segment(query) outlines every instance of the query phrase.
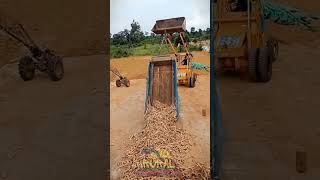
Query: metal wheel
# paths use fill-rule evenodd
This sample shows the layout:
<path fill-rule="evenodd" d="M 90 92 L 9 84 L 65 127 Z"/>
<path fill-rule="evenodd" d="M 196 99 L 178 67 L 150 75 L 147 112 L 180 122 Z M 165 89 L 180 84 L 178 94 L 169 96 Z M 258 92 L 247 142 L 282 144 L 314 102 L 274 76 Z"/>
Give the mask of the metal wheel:
<path fill-rule="evenodd" d="M 125 76 L 124 78 L 124 83 L 126 87 L 130 87 L 130 82 Z"/>
<path fill-rule="evenodd" d="M 121 86 L 121 80 L 117 79 L 119 80 L 116 80 L 116 86 L 119 87 Z"/>
<path fill-rule="evenodd" d="M 35 65 L 31 57 L 27 56 L 23 57 L 19 60 L 19 62 L 18 67 L 20 76 L 24 81 L 28 81 L 33 79 L 34 78 L 35 70 Z"/>
<path fill-rule="evenodd" d="M 64 69 L 63 65 L 62 58 L 58 57 L 52 57 L 52 58 L 48 60 L 48 74 L 51 80 L 54 81 L 58 81 L 62 79 L 64 75 Z"/>
<path fill-rule="evenodd" d="M 279 46 L 277 41 L 273 39 L 269 40 L 268 39 L 267 46 L 269 50 L 270 56 L 271 54 L 272 62 L 273 62 L 277 60 L 279 55 Z"/>

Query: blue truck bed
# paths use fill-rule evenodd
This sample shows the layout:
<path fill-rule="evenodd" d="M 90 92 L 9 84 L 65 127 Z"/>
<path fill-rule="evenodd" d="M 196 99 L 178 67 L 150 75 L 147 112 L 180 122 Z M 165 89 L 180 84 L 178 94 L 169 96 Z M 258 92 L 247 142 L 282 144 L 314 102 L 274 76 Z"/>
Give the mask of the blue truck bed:
<path fill-rule="evenodd" d="M 176 60 L 169 56 L 158 56 L 152 58 L 149 63 L 148 68 L 148 73 L 146 91 L 145 108 L 145 112 L 149 106 L 152 106 L 154 101 L 158 101 L 164 104 L 171 105 L 175 105 L 177 114 L 177 119 L 179 118 L 180 108 L 180 102 L 178 93 Z"/>

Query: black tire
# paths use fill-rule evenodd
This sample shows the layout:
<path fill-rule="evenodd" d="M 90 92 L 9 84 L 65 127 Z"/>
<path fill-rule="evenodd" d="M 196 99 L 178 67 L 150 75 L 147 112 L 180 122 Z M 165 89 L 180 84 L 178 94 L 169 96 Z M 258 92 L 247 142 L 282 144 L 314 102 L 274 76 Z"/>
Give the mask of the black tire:
<path fill-rule="evenodd" d="M 272 60 L 272 62 L 276 61 L 277 60 L 279 55 L 279 51 L 278 42 L 276 40 L 270 39 L 272 40 L 268 40 L 267 45 L 268 49 L 269 49 Z"/>
<path fill-rule="evenodd" d="M 194 80 L 196 83 L 197 79 L 197 74 L 194 74 Z"/>
<path fill-rule="evenodd" d="M 273 43 L 272 42 L 273 46 L 273 62 L 277 60 L 279 56 L 279 46 L 278 41 L 274 40 L 272 41 Z"/>
<path fill-rule="evenodd" d="M 189 77 L 188 80 L 188 87 L 191 87 L 192 83 L 191 85 L 191 79 L 193 78 Z"/>
<path fill-rule="evenodd" d="M 126 87 L 130 87 L 130 82 L 125 76 L 124 81 Z"/>
<path fill-rule="evenodd" d="M 258 74 L 257 79 L 258 82 L 267 82 L 271 80 L 272 74 L 272 58 L 270 52 L 271 51 L 267 48 L 260 48 L 259 52 L 259 56 L 257 65 L 257 70 Z"/>
<path fill-rule="evenodd" d="M 54 81 L 58 81 L 62 79 L 64 75 L 64 69 L 62 59 L 58 57 L 54 57 L 54 58 L 49 59 L 47 63 L 48 63 L 48 74 L 51 80 Z"/>
<path fill-rule="evenodd" d="M 119 80 L 116 80 L 116 86 L 119 87 L 121 86 L 121 80 L 117 79 Z"/>
<path fill-rule="evenodd" d="M 197 86 L 196 85 L 197 75 L 195 74 L 192 75 L 193 79 L 193 87 Z"/>
<path fill-rule="evenodd" d="M 196 78 L 195 74 L 191 74 L 193 75 L 189 78 L 188 83 L 188 84 L 190 88 L 194 88 L 195 86 Z"/>
<path fill-rule="evenodd" d="M 251 80 L 256 81 L 257 79 L 257 61 L 259 52 L 257 48 L 252 48 L 254 49 L 250 49 L 248 53 L 248 69 L 249 75 Z"/>
<path fill-rule="evenodd" d="M 18 68 L 20 76 L 24 81 L 28 81 L 33 79 L 35 74 L 35 65 L 31 57 L 27 56 L 23 57 L 19 60 Z"/>
<path fill-rule="evenodd" d="M 274 43 L 277 42 L 273 40 L 269 40 L 267 41 L 267 45 L 269 52 L 269 53 L 271 57 L 272 62 L 276 61 L 278 52 L 278 50 L 276 46 L 278 46 Z"/>

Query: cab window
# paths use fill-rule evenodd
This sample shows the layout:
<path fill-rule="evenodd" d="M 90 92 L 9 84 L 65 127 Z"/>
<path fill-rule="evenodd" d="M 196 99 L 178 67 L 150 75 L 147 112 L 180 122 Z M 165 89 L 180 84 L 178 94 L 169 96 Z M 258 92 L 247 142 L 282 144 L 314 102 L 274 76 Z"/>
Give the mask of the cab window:
<path fill-rule="evenodd" d="M 231 0 L 229 1 L 230 7 L 231 12 L 246 12 L 247 10 L 247 0 Z"/>

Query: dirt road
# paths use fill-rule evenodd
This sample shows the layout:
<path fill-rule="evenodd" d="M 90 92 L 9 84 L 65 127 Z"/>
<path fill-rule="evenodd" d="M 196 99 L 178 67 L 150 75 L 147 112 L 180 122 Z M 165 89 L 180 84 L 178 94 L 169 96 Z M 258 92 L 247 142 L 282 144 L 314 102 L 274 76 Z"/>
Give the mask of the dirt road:
<path fill-rule="evenodd" d="M 101 67 L 104 67 L 106 57 L 102 55 L 79 57 L 69 58 L 65 59 L 65 78 L 58 82 L 52 82 L 46 76 L 41 74 L 36 76 L 35 79 L 29 82 L 23 82 L 19 77 L 16 70 L 17 64 L 7 65 L 0 69 L 0 174 L 3 179 L 14 180 L 26 179 L 27 180 L 50 179 L 54 180 L 59 179 L 104 179 L 106 163 L 104 160 L 104 121 L 107 111 L 105 103 L 105 75 L 106 71 Z"/>
<path fill-rule="evenodd" d="M 148 57 L 135 57 L 134 61 L 130 61 L 129 59 L 118 59 L 112 60 L 112 64 L 116 65 L 125 74 L 129 77 L 141 77 L 145 79 L 132 79 L 130 88 L 123 87 L 117 88 L 114 82 L 111 82 L 110 87 L 110 106 L 111 112 L 110 125 L 111 161 L 111 176 L 114 180 L 118 175 L 116 164 L 123 155 L 126 150 L 125 148 L 130 136 L 142 130 L 144 123 L 144 106 L 146 87 L 146 79 Z M 190 152 L 196 161 L 209 166 L 210 154 L 210 115 L 209 111 L 210 105 L 210 78 L 208 73 L 199 76 L 195 88 L 179 87 L 179 94 L 181 101 L 181 118 L 179 121 L 184 129 L 193 136 L 193 141 L 194 143 Z M 209 54 L 200 52 L 201 53 L 195 53 L 203 56 L 194 55 L 195 58 L 198 57 L 197 61 L 209 63 Z M 207 115 L 203 118 L 202 113 L 202 109 L 206 109 Z"/>
<path fill-rule="evenodd" d="M 318 117 L 320 106 L 320 69 L 320 60 L 319 41 L 315 40 L 307 42 L 309 45 L 299 43 L 302 39 L 297 38 L 292 40 L 286 44 L 280 44 L 280 60 L 274 63 L 273 77 L 271 82 L 263 84 L 257 83 L 250 83 L 247 79 L 241 78 L 237 75 L 222 75 L 217 77 L 217 84 L 222 112 L 222 121 L 225 133 L 224 146 L 224 151 L 222 159 L 222 179 L 230 180 L 243 179 L 252 179 L 269 180 L 273 179 L 308 180 L 315 180 L 320 178 L 319 154 L 320 148 L 319 140 L 320 136 L 320 122 Z M 295 167 L 295 152 L 303 149 L 307 154 L 307 172 L 304 174 L 297 174 Z"/>

